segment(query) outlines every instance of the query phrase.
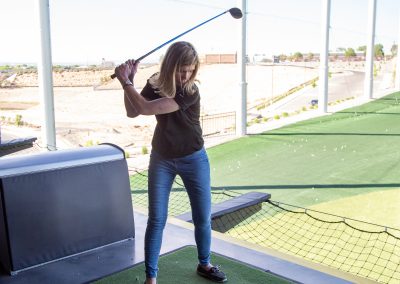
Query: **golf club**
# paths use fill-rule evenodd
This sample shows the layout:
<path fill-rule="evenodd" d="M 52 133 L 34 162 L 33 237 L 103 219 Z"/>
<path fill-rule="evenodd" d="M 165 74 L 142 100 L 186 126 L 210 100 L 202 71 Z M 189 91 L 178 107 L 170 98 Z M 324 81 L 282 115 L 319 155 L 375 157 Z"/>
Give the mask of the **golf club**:
<path fill-rule="evenodd" d="M 136 61 L 140 61 L 146 57 L 159 49 L 175 40 L 193 30 L 205 24 L 206 23 L 211 21 L 223 15 L 228 12 L 230 13 L 233 18 L 238 19 L 242 18 L 243 15 L 241 10 L 238 8 L 232 8 L 230 9 L 225 11 L 205 21 L 186 31 L 178 35 L 164 43 L 155 48 L 144 55 L 136 59 Z M 117 75 L 113 74 L 112 73 L 111 77 L 113 80 L 116 76 Z"/>

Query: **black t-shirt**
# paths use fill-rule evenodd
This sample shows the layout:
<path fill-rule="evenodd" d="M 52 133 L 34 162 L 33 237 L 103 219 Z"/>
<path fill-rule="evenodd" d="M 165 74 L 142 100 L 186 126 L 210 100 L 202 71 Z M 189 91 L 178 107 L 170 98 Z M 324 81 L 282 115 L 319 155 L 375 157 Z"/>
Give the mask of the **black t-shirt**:
<path fill-rule="evenodd" d="M 156 115 L 157 123 L 152 141 L 152 147 L 154 151 L 166 158 L 179 158 L 193 153 L 203 148 L 204 142 L 202 135 L 202 130 L 200 124 L 200 94 L 196 85 L 196 91 L 193 95 L 185 94 L 180 87 L 178 88 L 174 99 L 179 106 L 179 110 L 171 113 Z M 152 87 L 148 81 L 140 94 L 148 100 L 154 100 L 162 97 L 152 88 Z"/>

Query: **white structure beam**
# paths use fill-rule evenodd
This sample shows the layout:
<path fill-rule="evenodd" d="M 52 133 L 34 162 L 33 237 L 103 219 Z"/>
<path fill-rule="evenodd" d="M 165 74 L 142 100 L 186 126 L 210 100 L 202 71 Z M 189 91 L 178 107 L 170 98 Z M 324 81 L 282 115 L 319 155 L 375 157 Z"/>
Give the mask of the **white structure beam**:
<path fill-rule="evenodd" d="M 41 95 L 41 101 L 43 109 L 42 138 L 44 145 L 46 145 L 47 150 L 51 151 L 56 150 L 56 136 L 55 127 L 54 104 L 52 68 L 51 40 L 50 33 L 49 0 L 37 0 L 38 13 L 39 19 L 40 47 L 38 67 L 38 77 L 39 91 Z"/>
<path fill-rule="evenodd" d="M 373 67 L 374 63 L 375 43 L 374 44 L 375 38 L 376 12 L 376 0 L 369 0 L 368 15 L 367 38 L 366 63 L 364 87 L 364 94 L 365 98 L 369 99 L 373 98 Z"/>
<path fill-rule="evenodd" d="M 399 10 L 399 15 L 398 20 L 399 18 L 398 29 L 398 34 L 397 49 L 397 53 L 396 68 L 395 85 L 396 90 L 399 91 L 400 91 L 400 8 Z"/>
<path fill-rule="evenodd" d="M 319 90 L 318 103 L 319 111 L 323 113 L 327 113 L 328 97 L 328 74 L 329 68 L 328 64 L 329 58 L 329 38 L 330 16 L 330 12 L 331 0 L 322 0 L 322 11 L 321 16 L 322 14 L 321 29 L 321 49 L 320 56 L 319 79 Z"/>
<path fill-rule="evenodd" d="M 240 47 L 237 55 L 237 59 L 239 64 L 240 74 L 240 92 L 241 98 L 236 117 L 236 136 L 242 136 L 246 135 L 247 121 L 247 92 L 246 69 L 246 57 L 247 27 L 247 0 L 240 0 L 239 2 L 243 15 L 241 20 L 240 35 Z"/>

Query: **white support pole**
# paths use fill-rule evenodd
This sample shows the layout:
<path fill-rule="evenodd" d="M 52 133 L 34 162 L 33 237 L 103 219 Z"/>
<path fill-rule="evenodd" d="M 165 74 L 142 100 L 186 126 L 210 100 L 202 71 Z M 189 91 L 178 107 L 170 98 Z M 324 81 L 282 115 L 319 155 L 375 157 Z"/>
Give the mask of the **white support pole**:
<path fill-rule="evenodd" d="M 329 68 L 328 64 L 329 54 L 329 38 L 330 16 L 330 12 L 331 0 L 322 0 L 322 4 L 321 39 L 320 65 L 319 70 L 319 90 L 318 103 L 319 111 L 323 113 L 327 113 L 328 97 L 328 74 Z"/>
<path fill-rule="evenodd" d="M 398 91 L 400 91 L 400 8 L 399 10 L 399 14 L 398 33 L 397 50 L 396 70 L 395 83 L 395 89 Z"/>
<path fill-rule="evenodd" d="M 54 108 L 53 82 L 52 75 L 52 61 L 51 46 L 50 27 L 49 4 L 49 0 L 37 0 L 37 4 L 39 17 L 40 49 L 38 68 L 38 77 L 39 91 L 41 95 L 41 101 L 43 109 L 42 138 L 44 145 L 46 145 L 47 150 L 51 151 L 56 150 L 56 140 Z"/>
<path fill-rule="evenodd" d="M 365 73 L 364 90 L 364 94 L 365 98 L 369 99 L 373 98 L 373 69 L 374 61 L 375 45 L 374 41 L 375 37 L 376 9 L 376 0 L 369 0 L 368 15 L 368 19 L 367 34 L 368 38 L 367 41 L 366 60 Z"/>
<path fill-rule="evenodd" d="M 246 135 L 247 131 L 247 93 L 246 70 L 246 51 L 247 33 L 246 29 L 247 13 L 247 0 L 240 0 L 240 5 L 243 15 L 241 22 L 240 35 L 241 33 L 241 41 L 239 50 L 237 56 L 237 60 L 239 64 L 240 72 L 240 87 L 241 99 L 240 103 L 236 117 L 236 136 L 242 136 Z"/>

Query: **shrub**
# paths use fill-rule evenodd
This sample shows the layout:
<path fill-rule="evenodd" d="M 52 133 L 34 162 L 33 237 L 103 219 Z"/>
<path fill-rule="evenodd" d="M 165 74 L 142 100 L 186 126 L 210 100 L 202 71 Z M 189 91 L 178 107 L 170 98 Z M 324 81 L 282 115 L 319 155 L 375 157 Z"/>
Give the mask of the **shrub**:
<path fill-rule="evenodd" d="M 142 146 L 142 154 L 144 155 L 148 154 L 148 148 L 146 146 Z"/>
<path fill-rule="evenodd" d="M 103 84 L 108 82 L 112 80 L 110 76 L 102 76 L 100 79 L 101 83 L 103 83 Z"/>
<path fill-rule="evenodd" d="M 86 141 L 84 146 L 88 147 L 97 145 L 100 143 L 98 141 L 94 142 L 93 140 L 89 140 L 87 141 Z"/>
<path fill-rule="evenodd" d="M 15 125 L 17 126 L 21 126 L 23 125 L 22 116 L 22 115 L 17 114 L 15 118 Z"/>
<path fill-rule="evenodd" d="M 373 68 L 373 75 L 375 78 L 378 74 L 378 69 L 374 63 Z"/>
<path fill-rule="evenodd" d="M 260 105 L 259 104 L 256 108 L 256 110 L 260 110 L 265 108 L 267 106 L 264 104 Z"/>

